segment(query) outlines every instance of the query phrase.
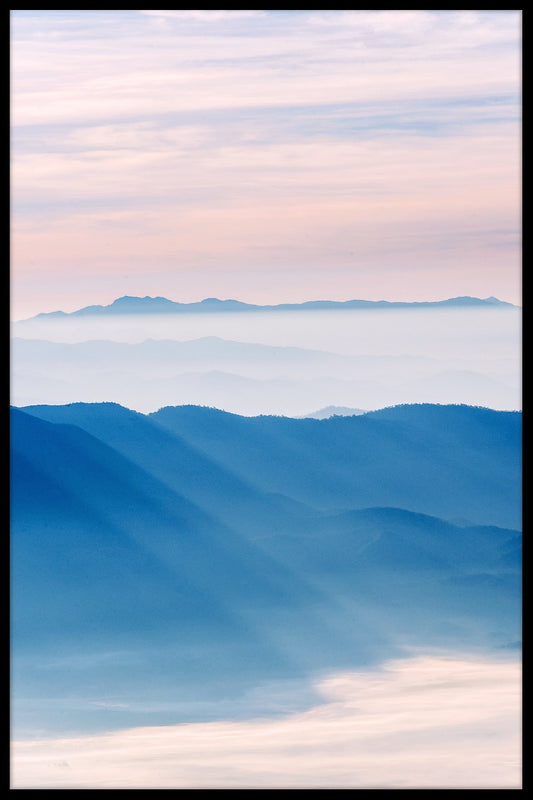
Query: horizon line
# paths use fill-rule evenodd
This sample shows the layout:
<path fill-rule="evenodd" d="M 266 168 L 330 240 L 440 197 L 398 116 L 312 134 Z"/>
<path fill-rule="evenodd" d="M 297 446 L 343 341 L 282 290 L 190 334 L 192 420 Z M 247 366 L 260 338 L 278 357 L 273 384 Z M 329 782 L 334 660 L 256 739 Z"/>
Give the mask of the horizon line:
<path fill-rule="evenodd" d="M 500 299 L 492 295 L 482 298 L 472 295 L 459 295 L 438 300 L 369 300 L 361 298 L 350 298 L 346 300 L 340 300 L 320 299 L 295 302 L 283 302 L 272 304 L 263 304 L 247 302 L 233 298 L 227 298 L 207 297 L 200 300 L 186 302 L 171 300 L 161 295 L 121 295 L 106 305 L 100 304 L 91 304 L 67 312 L 59 310 L 39 312 L 29 317 L 11 320 L 12 323 L 24 322 L 52 315 L 69 316 L 79 314 L 80 312 L 99 313 L 123 301 L 151 301 L 162 302 L 184 309 L 209 304 L 235 304 L 243 310 L 246 308 L 252 310 L 282 310 L 293 309 L 324 304 L 341 307 L 351 303 L 361 303 L 370 308 L 381 305 L 398 307 L 415 306 L 440 305 L 455 301 L 472 301 L 489 305 L 501 305 L 519 309 L 521 306 Z"/>

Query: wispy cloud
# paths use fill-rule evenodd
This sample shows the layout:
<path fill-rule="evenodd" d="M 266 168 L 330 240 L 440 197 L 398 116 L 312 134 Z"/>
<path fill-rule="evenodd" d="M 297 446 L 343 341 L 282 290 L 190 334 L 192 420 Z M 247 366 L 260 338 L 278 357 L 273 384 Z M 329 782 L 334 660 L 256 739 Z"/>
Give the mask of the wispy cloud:
<path fill-rule="evenodd" d="M 435 285 L 455 266 L 459 252 L 436 264 L 425 240 L 430 215 L 455 242 L 460 240 L 464 226 L 485 230 L 485 239 L 461 261 L 461 281 L 454 293 L 499 294 L 516 301 L 518 261 L 516 246 L 494 257 L 491 234 L 497 217 L 518 234 L 520 227 L 520 12 L 147 10 L 143 11 L 12 12 L 12 69 L 14 277 L 29 295 L 33 292 L 33 265 L 71 264 L 63 279 L 75 289 L 83 272 L 105 268 L 120 281 L 115 267 L 104 260 L 108 244 L 122 251 L 123 261 L 136 260 L 139 250 L 109 236 L 88 267 L 85 229 L 93 224 L 84 211 L 94 208 L 111 221 L 117 205 L 146 212 L 146 224 L 132 218 L 132 241 L 139 235 L 146 240 L 145 269 L 152 268 L 151 245 L 171 288 L 184 285 L 183 274 L 176 278 L 168 263 L 181 264 L 192 255 L 195 269 L 210 271 L 220 253 L 222 231 L 231 231 L 232 245 L 215 268 L 258 273 L 255 286 L 264 285 L 263 265 L 256 262 L 256 252 L 279 241 L 273 264 L 285 261 L 287 269 L 305 270 L 310 249 L 317 263 L 344 276 L 338 289 L 351 297 L 371 260 L 376 282 L 366 290 L 370 298 L 381 291 L 379 264 L 392 268 L 379 244 L 399 245 L 391 231 L 406 224 L 412 246 L 408 259 L 399 258 L 396 291 L 414 280 L 405 264 L 426 264 Z M 188 227 L 187 242 L 172 233 L 185 208 L 202 219 L 202 228 Z M 42 239 L 41 223 L 44 213 L 61 220 L 53 241 Z M 240 297 L 241 286 L 227 270 L 228 293 Z M 368 227 L 375 230 L 369 249 L 357 247 Z M 272 301 L 311 299 L 286 295 L 282 286 Z M 151 228 L 151 210 L 161 216 L 157 234 Z M 192 300 L 196 294 L 194 273 L 187 274 Z M 97 285 L 87 301 L 102 302 Z M 64 242 L 77 237 L 79 244 L 74 253 Z M 356 253 L 356 261 L 341 258 L 345 252 Z"/>
<path fill-rule="evenodd" d="M 465 255 L 477 271 L 483 263 L 483 277 L 499 294 L 512 269 L 518 270 L 519 241 L 514 210 L 518 180 L 517 147 L 514 137 L 480 125 L 477 137 L 382 136 L 353 141 L 322 142 L 310 140 L 281 143 L 230 141 L 206 126 L 168 127 L 162 130 L 150 125 L 130 124 L 89 128 L 70 135 L 70 151 L 21 155 L 18 162 L 18 192 L 13 204 L 22 211 L 13 222 L 13 246 L 17 259 L 42 272 L 60 268 L 106 274 L 115 258 L 131 273 L 138 273 L 155 261 L 185 279 L 185 270 L 216 263 L 218 271 L 230 265 L 241 274 L 239 286 L 228 292 L 241 297 L 244 290 L 254 299 L 253 271 L 265 284 L 264 272 L 282 262 L 298 273 L 321 264 L 347 270 L 348 294 L 359 297 L 365 272 L 424 264 L 447 268 L 448 284 L 441 278 L 443 294 L 457 294 L 455 268 L 465 271 Z M 426 298 L 434 296 L 434 272 L 428 271 L 418 286 Z M 465 294 L 477 294 L 476 272 L 466 284 L 467 276 L 461 277 Z M 380 284 L 365 287 L 365 295 L 384 294 Z M 178 296 L 170 281 L 157 292 Z M 516 233 L 514 237 L 498 235 L 502 228 Z M 502 257 L 507 260 L 507 271 L 501 276 Z"/>
<path fill-rule="evenodd" d="M 318 685 L 325 702 L 304 712 L 240 722 L 217 722 L 141 728 L 88 737 L 14 743 L 12 758 L 12 788 L 360 788 L 520 788 L 520 666 L 513 660 L 494 661 L 456 656 L 422 655 L 386 663 L 380 670 L 364 673 L 349 673 L 328 677 Z"/>
<path fill-rule="evenodd" d="M 162 17 L 167 19 L 182 20 L 193 20 L 203 22 L 219 22 L 222 20 L 232 20 L 246 18 L 257 18 L 265 15 L 264 11 L 244 10 L 141 10 L 140 13 L 146 15 L 156 17 Z"/>

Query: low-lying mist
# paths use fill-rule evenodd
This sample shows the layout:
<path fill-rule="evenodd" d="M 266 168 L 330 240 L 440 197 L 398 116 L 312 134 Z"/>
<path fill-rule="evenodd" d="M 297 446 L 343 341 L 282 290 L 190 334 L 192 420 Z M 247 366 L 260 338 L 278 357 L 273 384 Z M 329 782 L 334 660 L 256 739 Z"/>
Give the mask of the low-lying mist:
<path fill-rule="evenodd" d="M 19 404 L 114 401 L 145 413 L 166 405 L 196 404 L 213 406 L 245 415 L 265 414 L 304 415 L 330 405 L 369 410 L 389 405 L 420 402 L 463 403 L 510 410 L 521 408 L 520 365 L 521 313 L 519 309 L 452 309 L 218 313 L 208 314 L 123 315 L 119 318 L 39 318 L 13 324 L 12 367 L 12 404 Z"/>

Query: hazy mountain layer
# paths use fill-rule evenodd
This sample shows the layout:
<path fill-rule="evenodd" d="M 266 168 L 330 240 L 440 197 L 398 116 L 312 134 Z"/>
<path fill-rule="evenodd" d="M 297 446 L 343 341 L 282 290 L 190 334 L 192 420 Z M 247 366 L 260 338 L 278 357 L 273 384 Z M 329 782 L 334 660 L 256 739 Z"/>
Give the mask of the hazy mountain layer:
<path fill-rule="evenodd" d="M 234 697 L 237 715 L 244 693 L 261 684 L 374 662 L 408 645 L 497 648 L 514 646 L 520 636 L 520 513 L 519 482 L 521 414 L 466 407 L 426 406 L 398 407 L 359 416 L 296 420 L 276 417 L 244 418 L 206 408 L 168 408 L 147 416 L 108 403 L 12 410 L 12 597 L 14 721 L 18 733 L 94 729 L 212 717 Z"/>
<path fill-rule="evenodd" d="M 364 413 L 368 410 L 330 405 L 324 408 L 300 416 L 308 418 L 325 419 L 334 416 L 352 416 Z"/>
<path fill-rule="evenodd" d="M 263 305 L 251 304 L 231 299 L 223 300 L 216 298 L 207 298 L 199 302 L 187 303 L 175 302 L 163 297 L 146 297 L 122 296 L 108 305 L 91 305 L 70 313 L 59 311 L 36 315 L 40 317 L 54 317 L 84 315 L 158 313 L 164 314 L 173 313 L 198 313 L 256 311 L 331 310 L 354 309 L 395 308 L 460 307 L 481 307 L 485 306 L 496 307 L 508 307 L 513 305 L 493 297 L 482 299 L 468 296 L 451 298 L 440 301 L 415 302 L 353 300 L 345 301 L 333 301 L 323 300 L 298 303 L 286 303 L 274 305 Z"/>
<path fill-rule="evenodd" d="M 518 372 L 509 361 L 486 356 L 482 361 L 458 357 L 441 359 L 410 355 L 345 355 L 299 347 L 283 347 L 227 340 L 211 336 L 190 341 L 148 340 L 136 343 L 97 340 L 73 343 L 15 338 L 12 343 L 12 402 L 17 405 L 54 403 L 114 401 L 143 412 L 154 411 L 165 405 L 208 405 L 243 414 L 275 413 L 302 417 L 310 408 L 333 405 L 376 409 L 392 403 L 417 402 L 463 402 L 503 409 L 520 408 Z"/>

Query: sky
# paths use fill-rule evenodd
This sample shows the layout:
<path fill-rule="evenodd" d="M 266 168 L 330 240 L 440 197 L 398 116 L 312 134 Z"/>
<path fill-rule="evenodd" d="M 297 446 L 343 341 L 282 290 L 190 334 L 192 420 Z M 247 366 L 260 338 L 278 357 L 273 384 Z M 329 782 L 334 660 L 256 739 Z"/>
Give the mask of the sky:
<path fill-rule="evenodd" d="M 521 788 L 521 666 L 514 660 L 482 660 L 478 656 L 426 654 L 384 663 L 379 670 L 357 673 L 341 673 L 324 678 L 318 686 L 323 701 L 305 711 L 243 721 L 222 721 L 139 728 L 68 739 L 45 739 L 14 742 L 12 753 L 12 788 L 218 788 L 487 788 Z"/>
<path fill-rule="evenodd" d="M 94 303 L 106 304 L 123 295 L 160 296 L 188 303 L 211 296 L 258 303 L 297 302 L 314 299 L 435 300 L 458 295 L 491 296 L 521 304 L 521 11 L 428 11 L 19 10 L 11 12 L 11 76 L 12 152 L 11 317 L 16 320 L 44 311 L 70 311 Z"/>

